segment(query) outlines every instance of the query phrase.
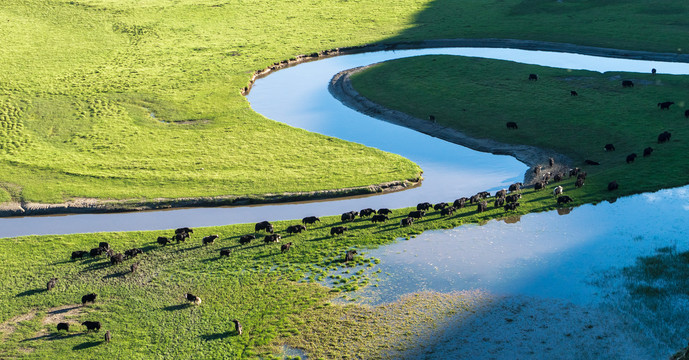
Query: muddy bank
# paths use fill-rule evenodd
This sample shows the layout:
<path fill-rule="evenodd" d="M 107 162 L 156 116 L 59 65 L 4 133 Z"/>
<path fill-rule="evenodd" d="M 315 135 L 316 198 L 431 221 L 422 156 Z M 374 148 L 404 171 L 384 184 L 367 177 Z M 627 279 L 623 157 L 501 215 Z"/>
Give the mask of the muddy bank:
<path fill-rule="evenodd" d="M 241 206 L 259 204 L 284 203 L 319 200 L 344 197 L 364 196 L 399 191 L 419 186 L 422 180 L 420 173 L 418 178 L 366 186 L 305 192 L 236 196 L 225 196 L 190 198 L 168 199 L 164 198 L 144 200 L 137 199 L 119 200 L 107 200 L 88 198 L 80 198 L 57 204 L 50 204 L 27 202 L 11 202 L 0 205 L 0 217 L 18 216 L 93 213 L 121 212 L 155 210 L 175 208 L 196 207 Z"/>
<path fill-rule="evenodd" d="M 479 151 L 500 155 L 509 155 L 531 167 L 540 166 L 547 171 L 554 173 L 563 172 L 568 170 L 572 161 L 564 155 L 548 150 L 526 145 L 517 145 L 503 143 L 489 139 L 479 139 L 471 137 L 455 129 L 417 118 L 402 112 L 390 109 L 369 100 L 358 93 L 351 84 L 349 77 L 353 74 L 360 72 L 375 64 L 342 71 L 334 76 L 329 85 L 329 90 L 333 96 L 347 106 L 372 117 L 402 126 L 407 127 L 428 135 Z M 531 184 L 534 180 L 534 173 L 530 169 L 524 174 L 524 184 Z M 549 167 L 549 158 L 553 158 L 555 162 L 554 167 Z"/>

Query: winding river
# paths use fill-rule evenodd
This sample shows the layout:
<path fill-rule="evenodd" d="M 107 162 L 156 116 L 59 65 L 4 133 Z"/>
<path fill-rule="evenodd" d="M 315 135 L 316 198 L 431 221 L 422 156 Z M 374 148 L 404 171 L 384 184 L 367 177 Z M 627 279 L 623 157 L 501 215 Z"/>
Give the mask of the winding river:
<path fill-rule="evenodd" d="M 183 226 L 198 227 L 262 221 L 296 219 L 312 215 L 334 215 L 367 207 L 377 208 L 382 207 L 396 208 L 410 206 L 423 201 L 435 202 L 444 201 L 486 190 L 493 191 L 522 178 L 527 166 L 510 157 L 477 152 L 415 131 L 374 119 L 347 108 L 329 94 L 327 88 L 330 78 L 339 71 L 391 59 L 428 54 L 445 54 L 483 57 L 571 69 L 585 69 L 597 71 L 620 71 L 645 72 L 654 67 L 661 73 L 689 74 L 689 64 L 665 62 L 617 59 L 565 53 L 494 48 L 439 48 L 417 50 L 385 51 L 333 57 L 284 69 L 256 82 L 248 98 L 254 110 L 271 119 L 311 131 L 359 143 L 402 155 L 419 164 L 424 171 L 424 182 L 420 187 L 388 194 L 322 201 L 233 207 L 192 208 L 142 212 L 0 218 L 0 237 L 28 235 L 81 233 L 111 231 L 160 230 Z"/>

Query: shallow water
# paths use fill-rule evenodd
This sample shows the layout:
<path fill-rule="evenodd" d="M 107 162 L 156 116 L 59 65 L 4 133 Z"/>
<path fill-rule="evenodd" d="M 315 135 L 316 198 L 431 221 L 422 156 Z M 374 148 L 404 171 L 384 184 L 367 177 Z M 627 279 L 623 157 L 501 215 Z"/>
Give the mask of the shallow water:
<path fill-rule="evenodd" d="M 495 58 L 570 69 L 585 69 L 597 71 L 628 71 L 647 72 L 654 67 L 661 73 L 689 74 L 689 64 L 607 58 L 563 53 L 491 48 L 443 48 L 437 49 L 390 51 L 333 57 L 284 69 L 257 81 L 248 98 L 255 110 L 269 118 L 312 131 L 364 144 L 405 156 L 420 165 L 424 171 L 424 181 L 421 187 L 389 194 L 338 200 L 270 205 L 181 209 L 145 212 L 0 218 L 0 237 L 7 237 L 34 234 L 62 234 L 107 231 L 157 230 L 185 226 L 196 227 L 255 222 L 265 220 L 288 220 L 313 215 L 335 215 L 347 211 L 370 207 L 407 207 L 423 201 L 435 202 L 444 201 L 486 190 L 495 190 L 522 178 L 527 166 L 510 157 L 476 152 L 423 134 L 362 115 L 346 107 L 331 97 L 327 90 L 328 80 L 339 71 L 390 59 L 427 54 L 449 54 Z"/>

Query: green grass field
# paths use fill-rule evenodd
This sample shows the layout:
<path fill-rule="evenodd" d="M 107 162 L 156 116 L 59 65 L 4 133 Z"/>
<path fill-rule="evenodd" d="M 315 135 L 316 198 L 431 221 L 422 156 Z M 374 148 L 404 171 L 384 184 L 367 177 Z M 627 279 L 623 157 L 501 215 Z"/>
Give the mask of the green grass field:
<path fill-rule="evenodd" d="M 689 184 L 689 165 L 683 155 L 689 150 L 686 140 L 689 135 L 689 122 L 683 115 L 689 101 L 684 90 L 689 84 L 689 78 L 682 76 L 626 73 L 601 73 L 560 69 L 521 64 L 513 62 L 451 56 L 425 56 L 398 60 L 377 65 L 352 77 L 354 87 L 368 98 L 387 107 L 405 112 L 427 121 L 429 114 L 433 114 L 439 124 L 460 130 L 474 137 L 494 139 L 505 143 L 530 145 L 554 150 L 571 158 L 574 166 L 580 167 L 589 173 L 585 186 L 567 193 L 578 201 L 594 202 L 626 195 Z M 669 143 L 657 144 L 657 135 L 667 130 L 673 135 Z M 613 192 L 607 191 L 607 183 L 614 180 L 620 184 L 620 190 Z M 622 79 L 632 79 L 636 85 L 632 88 L 622 88 Z M 675 101 L 669 110 L 660 110 L 657 103 Z M 626 163 L 626 156 L 633 153 L 639 155 L 633 163 Z M 655 151 L 648 157 L 642 157 L 645 147 L 652 147 Z M 505 128 L 508 121 L 517 122 L 519 130 Z M 603 151 L 606 143 L 612 143 L 617 151 Z M 529 81 L 527 76 L 533 72 L 539 75 L 538 81 Z M 585 165 L 585 159 L 597 161 L 599 166 Z M 569 96 L 572 90 L 577 91 L 578 96 Z"/>
<path fill-rule="evenodd" d="M 0 63 L 0 201 L 60 202 L 77 197 L 109 199 L 141 199 L 256 194 L 341 188 L 416 177 L 419 167 L 396 156 L 294 129 L 269 121 L 253 112 L 240 92 L 254 71 L 281 60 L 326 49 L 370 43 L 465 37 L 498 37 L 556 41 L 629 49 L 680 52 L 688 28 L 687 6 L 669 1 L 578 1 L 574 3 L 526 0 L 480 2 L 439 0 L 372 1 L 263 1 L 188 0 L 172 2 L 161 0 L 19 0 L 0 3 L 0 32 L 3 44 Z M 334 163 L 347 172 L 330 172 Z"/>

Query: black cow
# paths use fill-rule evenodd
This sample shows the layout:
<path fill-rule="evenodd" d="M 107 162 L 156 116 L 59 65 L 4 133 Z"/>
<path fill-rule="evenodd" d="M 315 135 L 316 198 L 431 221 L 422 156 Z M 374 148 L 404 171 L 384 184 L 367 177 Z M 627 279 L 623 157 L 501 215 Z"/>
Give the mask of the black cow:
<path fill-rule="evenodd" d="M 518 129 L 518 126 L 516 122 L 513 122 L 511 121 L 506 123 L 506 127 L 509 129 L 514 129 L 514 130 Z"/>
<path fill-rule="evenodd" d="M 187 238 L 190 238 L 190 234 L 186 232 L 179 232 L 181 233 L 176 233 L 174 236 L 174 240 L 178 241 L 177 242 L 177 243 L 181 242 L 185 242 Z"/>
<path fill-rule="evenodd" d="M 69 332 L 69 323 L 61 322 L 57 324 L 57 331 L 65 330 L 65 331 Z"/>
<path fill-rule="evenodd" d="M 457 208 L 455 209 L 460 209 L 465 207 L 467 199 L 466 197 L 461 197 L 463 198 L 456 199 L 453 203 L 453 207 Z"/>
<path fill-rule="evenodd" d="M 504 198 L 507 194 L 507 190 L 503 189 L 498 191 L 497 191 L 495 195 L 496 198 Z"/>
<path fill-rule="evenodd" d="M 375 215 L 374 215 L 371 220 L 374 223 L 380 222 L 384 222 L 389 219 L 388 218 L 386 215 L 382 215 L 379 214 Z"/>
<path fill-rule="evenodd" d="M 516 182 L 518 183 L 511 184 L 508 189 L 511 192 L 520 191 L 520 190 L 523 185 L 521 182 Z"/>
<path fill-rule="evenodd" d="M 93 293 L 89 293 L 91 294 L 84 295 L 81 299 L 82 305 L 84 305 L 89 302 L 94 303 L 97 296 L 97 294 Z"/>
<path fill-rule="evenodd" d="M 447 207 L 442 209 L 441 210 L 441 216 L 449 216 L 454 214 L 455 208 L 453 207 Z"/>
<path fill-rule="evenodd" d="M 270 222 L 266 221 L 261 221 L 263 222 L 256 223 L 255 226 L 255 232 L 260 232 L 258 231 L 264 230 L 267 232 L 272 234 L 274 231 L 273 226 Z"/>
<path fill-rule="evenodd" d="M 671 105 L 675 104 L 673 103 L 675 102 L 668 101 L 666 102 L 662 102 L 657 104 L 658 107 L 662 110 L 669 110 Z"/>
<path fill-rule="evenodd" d="M 238 335 L 242 335 L 243 329 L 242 330 L 242 326 L 240 323 L 237 319 L 232 319 L 234 320 L 230 320 L 234 323 L 235 328 L 235 332 L 236 331 Z"/>
<path fill-rule="evenodd" d="M 47 291 L 49 291 L 55 287 L 57 282 L 58 278 L 51 278 L 47 283 Z"/>
<path fill-rule="evenodd" d="M 358 254 L 356 250 L 350 250 L 346 252 L 345 257 L 345 262 L 353 261 L 354 257 L 354 255 L 356 255 Z"/>
<path fill-rule="evenodd" d="M 378 215 L 379 214 L 385 215 L 392 214 L 392 211 L 386 208 L 382 208 L 377 211 Z"/>
<path fill-rule="evenodd" d="M 96 331 L 100 330 L 101 326 L 101 323 L 97 321 L 86 321 L 81 323 L 87 328 L 87 332 L 90 331 Z"/>
<path fill-rule="evenodd" d="M 348 230 L 348 228 L 347 227 L 339 226 L 335 226 L 337 227 L 332 227 L 330 231 L 331 236 L 335 235 L 339 235 L 344 233 L 344 232 Z"/>
<path fill-rule="evenodd" d="M 280 245 L 282 246 L 281 247 L 281 253 L 283 253 L 287 251 L 289 251 L 290 247 L 294 244 L 291 242 Z"/>
<path fill-rule="evenodd" d="M 566 195 L 562 195 L 557 198 L 557 203 L 558 205 L 562 204 L 566 204 L 574 201 L 573 200 L 571 197 L 570 197 Z"/>
<path fill-rule="evenodd" d="M 449 205 L 448 204 L 444 202 L 440 202 L 440 203 L 434 205 L 433 208 L 435 211 L 440 210 L 445 208 Z"/>
<path fill-rule="evenodd" d="M 412 225 L 414 221 L 414 219 L 410 217 L 408 217 L 401 220 L 400 225 L 404 227 Z"/>
<path fill-rule="evenodd" d="M 689 118 L 689 110 L 685 110 L 684 114 L 685 118 Z"/>
<path fill-rule="evenodd" d="M 558 174 L 555 174 L 553 178 L 553 182 L 558 182 L 563 180 L 564 176 L 564 175 L 560 173 L 556 173 Z"/>
<path fill-rule="evenodd" d="M 623 88 L 627 88 L 634 87 L 634 83 L 630 80 L 623 80 L 622 83 Z"/>
<path fill-rule="evenodd" d="M 517 202 L 513 203 L 509 203 L 504 205 L 504 210 L 507 211 L 515 211 L 520 204 Z"/>
<path fill-rule="evenodd" d="M 529 74 L 528 79 L 529 80 L 537 81 L 538 80 L 538 76 L 539 75 L 531 73 L 533 74 Z"/>
<path fill-rule="evenodd" d="M 608 190 L 610 191 L 617 190 L 619 187 L 618 183 L 615 181 L 613 181 L 608 184 Z"/>
<path fill-rule="evenodd" d="M 186 300 L 196 305 L 198 305 L 202 302 L 200 297 L 194 295 L 189 293 L 186 293 L 183 295 Z"/>
<path fill-rule="evenodd" d="M 499 197 L 501 198 L 496 198 L 495 202 L 494 200 L 494 205 L 496 208 L 504 205 L 505 203 L 505 197 Z"/>
<path fill-rule="evenodd" d="M 116 265 L 122 263 L 124 260 L 124 254 L 120 253 L 116 253 L 118 254 L 113 254 L 110 258 L 111 265 Z"/>
<path fill-rule="evenodd" d="M 110 248 L 108 243 L 106 242 L 100 242 L 99 245 L 99 247 L 104 249 L 105 250 L 106 250 Z"/>
<path fill-rule="evenodd" d="M 225 256 L 229 257 L 232 252 L 232 250 L 228 249 L 224 249 L 220 250 L 220 257 Z"/>
<path fill-rule="evenodd" d="M 483 191 L 476 194 L 477 195 L 482 199 L 484 199 L 490 197 L 490 193 L 486 191 Z"/>
<path fill-rule="evenodd" d="M 349 211 L 351 212 L 343 213 L 341 216 L 341 221 L 344 222 L 353 222 L 358 214 L 358 212 L 354 211 Z"/>
<path fill-rule="evenodd" d="M 569 172 L 569 177 L 575 176 L 579 174 L 580 170 L 578 167 L 573 168 L 575 169 L 570 169 Z"/>
<path fill-rule="evenodd" d="M 600 163 L 592 160 L 586 159 L 585 162 L 588 165 L 600 165 Z"/>
<path fill-rule="evenodd" d="M 486 211 L 487 211 L 487 205 L 486 201 L 481 201 L 483 202 L 478 203 L 477 208 L 477 212 L 480 213 Z"/>
<path fill-rule="evenodd" d="M 303 217 L 302 222 L 304 224 L 313 224 L 316 222 L 320 222 L 320 220 L 318 217 L 314 216 Z"/>
<path fill-rule="evenodd" d="M 188 227 L 181 227 L 183 228 L 178 228 L 175 230 L 175 234 L 182 233 L 186 233 L 190 234 L 193 233 L 193 229 L 192 229 Z"/>
<path fill-rule="evenodd" d="M 71 259 L 74 260 L 79 258 L 80 259 L 84 257 L 85 256 L 89 255 L 89 252 L 85 251 L 73 251 L 71 255 Z"/>
<path fill-rule="evenodd" d="M 469 200 L 470 200 L 470 204 L 478 203 L 481 199 L 480 195 L 476 194 L 476 195 L 471 196 Z"/>
<path fill-rule="evenodd" d="M 213 244 L 215 240 L 219 238 L 219 235 L 217 235 L 213 234 L 215 235 L 210 235 L 203 238 L 202 241 L 203 245 Z"/>
<path fill-rule="evenodd" d="M 634 161 L 637 156 L 636 152 L 631 154 L 629 154 L 626 158 L 626 163 L 628 164 L 634 162 Z"/>
<path fill-rule="evenodd" d="M 306 230 L 306 228 L 305 226 L 300 224 L 295 224 L 297 225 L 292 225 L 287 227 L 286 231 L 288 234 L 301 233 L 301 232 Z"/>
<path fill-rule="evenodd" d="M 541 190 L 545 188 L 545 182 L 542 181 L 534 183 L 534 190 Z"/>
<path fill-rule="evenodd" d="M 604 148 L 605 151 L 615 151 L 615 148 L 613 144 L 609 143 L 605 145 Z"/>
<path fill-rule="evenodd" d="M 573 96 L 578 96 L 578 93 L 576 91 L 572 90 L 571 92 L 570 90 L 570 95 Z"/>
<path fill-rule="evenodd" d="M 425 203 L 421 203 L 417 204 L 416 209 L 419 210 L 427 211 L 432 208 L 432 204 L 431 204 L 427 202 L 423 202 Z"/>
<path fill-rule="evenodd" d="M 506 203 L 515 203 L 521 198 L 521 194 L 511 194 L 513 195 L 508 195 L 505 199 Z"/>
<path fill-rule="evenodd" d="M 248 234 L 250 235 L 242 235 L 239 240 L 239 242 L 242 246 L 243 245 L 250 243 L 252 240 L 256 239 L 255 235 Z"/>
<path fill-rule="evenodd" d="M 162 237 L 158 237 L 156 241 L 157 241 L 157 243 L 164 246 L 170 243 L 170 239 L 166 238 L 168 237 L 164 237 L 160 236 Z"/>
<path fill-rule="evenodd" d="M 372 215 L 376 213 L 375 209 L 367 208 L 359 211 L 359 216 L 362 217 L 367 217 Z"/>
<path fill-rule="evenodd" d="M 577 175 L 577 179 L 581 179 L 585 180 L 587 176 L 587 172 L 583 171 L 580 171 Z"/>
<path fill-rule="evenodd" d="M 267 243 L 277 242 L 281 239 L 281 235 L 279 234 L 269 234 L 264 237 L 264 243 L 269 244 Z"/>
<path fill-rule="evenodd" d="M 135 257 L 139 254 L 143 254 L 143 252 L 141 249 L 137 248 L 133 248 L 133 249 L 126 250 L 124 253 L 124 255 L 126 258 L 130 258 Z"/>
<path fill-rule="evenodd" d="M 96 257 L 101 255 L 105 252 L 103 248 L 97 247 L 99 248 L 95 248 L 91 249 L 89 253 L 90 257 Z"/>
<path fill-rule="evenodd" d="M 663 143 L 669 141 L 671 137 L 671 133 L 667 131 L 664 132 L 658 135 L 658 143 Z"/>
<path fill-rule="evenodd" d="M 422 218 L 425 214 L 425 211 L 421 210 L 416 210 L 418 211 L 413 211 L 409 212 L 408 216 L 409 218 L 418 219 Z"/>
<path fill-rule="evenodd" d="M 581 188 L 584 184 L 584 179 L 578 178 L 575 183 L 575 187 L 577 188 Z"/>
<path fill-rule="evenodd" d="M 643 154 L 644 157 L 650 156 L 654 149 L 650 147 L 648 147 L 644 149 Z"/>

